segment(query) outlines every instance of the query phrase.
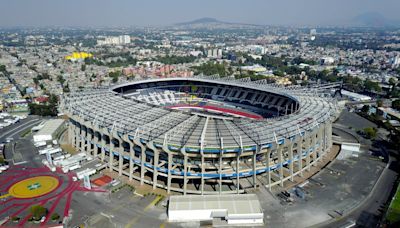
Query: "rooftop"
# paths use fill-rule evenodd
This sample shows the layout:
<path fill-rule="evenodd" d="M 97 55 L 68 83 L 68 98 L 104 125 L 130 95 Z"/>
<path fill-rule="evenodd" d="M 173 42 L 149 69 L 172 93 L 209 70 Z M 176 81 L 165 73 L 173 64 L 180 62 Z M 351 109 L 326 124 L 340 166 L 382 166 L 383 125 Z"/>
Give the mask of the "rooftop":
<path fill-rule="evenodd" d="M 38 135 L 49 135 L 54 133 L 64 122 L 64 120 L 62 119 L 52 119 L 45 122 L 43 127 L 35 134 Z"/>
<path fill-rule="evenodd" d="M 170 196 L 169 203 L 169 210 L 227 210 L 227 215 L 239 215 L 256 214 L 263 213 L 259 200 L 255 194 L 241 194 L 239 195 L 194 195 L 174 196 Z"/>

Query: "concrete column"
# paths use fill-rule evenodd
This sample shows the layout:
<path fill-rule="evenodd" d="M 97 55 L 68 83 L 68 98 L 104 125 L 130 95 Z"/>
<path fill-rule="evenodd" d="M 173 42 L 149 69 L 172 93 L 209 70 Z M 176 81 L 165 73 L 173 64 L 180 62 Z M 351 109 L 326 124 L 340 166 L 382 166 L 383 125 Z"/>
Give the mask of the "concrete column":
<path fill-rule="evenodd" d="M 168 170 L 167 187 L 167 193 L 170 194 L 171 188 L 172 172 L 172 164 L 173 156 L 171 152 L 169 150 L 168 153 Z"/>
<path fill-rule="evenodd" d="M 309 148 L 310 150 L 310 138 L 309 138 L 310 136 L 308 135 L 305 141 L 305 148 L 307 152 L 306 155 L 306 163 L 307 171 L 310 171 L 310 166 L 311 154 Z"/>
<path fill-rule="evenodd" d="M 257 145 L 256 151 L 254 151 L 252 160 L 253 164 L 252 163 L 253 168 L 252 166 L 253 170 L 253 186 L 255 190 L 256 188 L 256 157 L 258 153 L 259 149 L 259 146 Z"/>
<path fill-rule="evenodd" d="M 79 151 L 81 138 L 80 130 L 81 129 L 76 126 L 75 129 L 75 144 L 74 146 L 77 151 Z"/>
<path fill-rule="evenodd" d="M 239 163 L 240 157 L 240 153 L 237 153 L 236 168 L 236 178 L 237 184 L 236 188 L 237 194 L 239 194 L 240 186 L 239 179 L 240 181 L 239 174 L 239 167 L 240 169 Z"/>
<path fill-rule="evenodd" d="M 104 162 L 105 158 L 105 150 L 106 142 L 104 138 L 104 134 L 103 133 L 102 135 L 100 131 L 101 141 L 101 161 Z"/>
<path fill-rule="evenodd" d="M 303 142 L 303 138 L 301 135 L 300 138 L 298 142 L 297 143 L 297 147 L 298 163 L 298 168 L 300 172 L 300 177 L 303 177 L 303 151 L 302 146 Z"/>
<path fill-rule="evenodd" d="M 154 151 L 153 164 L 153 189 L 156 189 L 157 184 L 158 172 L 157 167 L 158 169 L 159 161 L 159 150 L 154 148 L 153 151 Z"/>
<path fill-rule="evenodd" d="M 221 149 L 221 152 L 219 156 L 219 171 L 218 169 L 219 177 L 219 194 L 223 193 L 222 192 L 222 166 L 223 164 L 222 159 L 223 155 L 223 151 Z"/>
<path fill-rule="evenodd" d="M 110 138 L 109 159 L 109 170 L 112 171 L 113 171 L 114 153 L 113 155 L 114 148 L 114 144 L 112 138 L 113 140 L 113 136 L 111 134 Z"/>
<path fill-rule="evenodd" d="M 122 171 L 123 163 L 124 157 L 123 159 L 124 149 L 122 145 L 123 141 L 119 139 L 118 142 L 119 140 L 119 165 L 118 169 L 119 173 L 119 176 L 122 176 Z"/>
<path fill-rule="evenodd" d="M 187 162 L 188 158 L 186 152 L 184 154 L 184 195 L 186 195 L 187 189 L 187 171 L 188 169 L 187 164 L 188 160 Z M 184 150 L 184 148 L 181 149 Z"/>
<path fill-rule="evenodd" d="M 205 154 L 201 153 L 201 193 L 203 196 L 204 192 L 204 183 L 205 185 L 204 176 L 205 169 L 204 166 L 204 155 Z"/>
<path fill-rule="evenodd" d="M 68 143 L 71 143 L 69 144 L 74 145 L 73 141 L 74 135 L 73 122 L 72 124 L 71 119 L 68 124 Z"/>
<path fill-rule="evenodd" d="M 323 155 L 329 152 L 330 151 L 327 151 L 327 126 L 325 123 L 323 127 L 322 140 L 322 153 Z"/>
<path fill-rule="evenodd" d="M 71 141 L 70 141 L 72 146 L 76 148 L 76 133 L 77 129 L 75 125 L 71 123 L 71 131 L 69 133 L 71 136 Z"/>
<path fill-rule="evenodd" d="M 283 187 L 283 178 L 284 180 L 283 171 L 283 157 L 282 153 L 283 147 L 280 145 L 278 145 L 277 148 L 278 159 L 278 163 L 280 164 L 279 172 L 280 186 Z"/>
<path fill-rule="evenodd" d="M 269 148 L 267 151 L 267 164 L 268 170 L 267 177 L 267 181 L 269 189 L 270 191 L 271 189 L 271 171 L 272 173 L 271 166 L 271 157 L 270 159 L 271 155 L 271 151 Z"/>
<path fill-rule="evenodd" d="M 94 150 L 93 154 L 95 158 L 96 157 L 98 156 L 98 152 L 99 146 L 98 148 L 99 141 L 98 137 L 96 135 L 96 131 L 93 132 L 94 138 Z"/>
<path fill-rule="evenodd" d="M 293 142 L 290 142 L 289 147 L 288 145 L 289 161 L 290 159 L 289 168 L 290 176 L 290 180 L 293 181 L 294 167 L 293 149 Z"/>
<path fill-rule="evenodd" d="M 322 159 L 323 153 L 323 147 L 324 143 L 323 140 L 324 130 L 325 126 L 322 124 L 319 129 L 318 131 L 317 140 L 318 146 L 317 153 L 317 157 L 318 159 Z"/>
<path fill-rule="evenodd" d="M 332 147 L 333 144 L 332 139 L 332 122 L 331 124 L 330 122 L 326 124 L 327 132 L 327 151 L 329 152 Z"/>
<path fill-rule="evenodd" d="M 314 131 L 316 132 L 312 134 L 312 144 L 313 152 L 312 156 L 313 160 L 312 164 L 314 167 L 317 166 L 317 161 L 316 163 L 317 157 L 317 155 L 318 151 L 316 147 L 317 142 L 316 133 L 317 135 L 319 131 Z"/>
<path fill-rule="evenodd" d="M 141 174 L 140 185 L 143 185 L 144 183 L 144 178 L 146 169 L 145 164 L 146 160 L 145 147 L 141 147 Z"/>
<path fill-rule="evenodd" d="M 82 129 L 81 132 L 81 138 L 82 136 L 81 145 L 81 149 L 80 147 L 81 152 L 88 154 L 88 151 L 84 148 L 86 148 L 87 136 L 87 129 L 86 127 L 86 131 Z"/>
<path fill-rule="evenodd" d="M 129 139 L 128 144 L 129 142 L 130 151 L 129 168 L 129 181 L 132 181 L 133 177 L 133 168 L 134 164 L 133 160 L 135 157 L 134 145 Z"/>

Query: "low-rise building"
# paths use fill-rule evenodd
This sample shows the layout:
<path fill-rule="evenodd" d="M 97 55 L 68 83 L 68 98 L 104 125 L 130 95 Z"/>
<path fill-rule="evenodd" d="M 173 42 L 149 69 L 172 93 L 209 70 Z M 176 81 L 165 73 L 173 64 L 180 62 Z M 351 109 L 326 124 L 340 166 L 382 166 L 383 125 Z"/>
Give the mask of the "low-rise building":
<path fill-rule="evenodd" d="M 264 215 L 259 200 L 255 194 L 239 194 L 237 195 L 196 195 L 170 196 L 169 201 L 168 215 L 169 221 L 174 222 L 203 221 L 213 221 L 224 222 L 230 225 L 252 226 L 263 224 L 263 219 Z"/>

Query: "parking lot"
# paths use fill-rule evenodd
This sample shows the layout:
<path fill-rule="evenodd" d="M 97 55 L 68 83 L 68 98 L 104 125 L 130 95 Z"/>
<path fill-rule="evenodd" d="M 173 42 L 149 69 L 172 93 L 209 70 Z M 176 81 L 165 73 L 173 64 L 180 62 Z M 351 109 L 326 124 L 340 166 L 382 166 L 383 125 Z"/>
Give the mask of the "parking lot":
<path fill-rule="evenodd" d="M 134 194 L 134 188 L 124 185 L 122 182 L 114 181 L 99 188 L 93 184 L 93 191 L 83 189 L 82 183 L 73 181 L 72 178 L 75 172 L 70 172 L 64 175 L 60 168 L 56 172 L 52 172 L 42 165 L 42 161 L 47 156 L 39 155 L 38 150 L 34 145 L 32 139 L 32 135 L 28 134 L 24 137 L 21 136 L 22 133 L 39 123 L 40 119 L 23 120 L 11 129 L 2 129 L 0 135 L 4 139 L 11 136 L 13 140 L 6 144 L 5 152 L 7 161 L 9 162 L 11 172 L 5 172 L 0 174 L 3 180 L 7 179 L 7 183 L 17 186 L 23 184 L 25 179 L 29 177 L 35 177 L 38 182 L 44 176 L 50 175 L 59 178 L 61 185 L 47 194 L 51 198 L 48 200 L 39 194 L 31 199 L 24 200 L 24 209 L 11 206 L 14 201 L 13 197 L 7 196 L 8 185 L 1 189 L 4 195 L 3 202 L 0 206 L 0 221 L 6 216 L 14 215 L 22 218 L 21 224 L 27 224 L 29 205 L 42 202 L 42 204 L 52 212 L 56 212 L 61 215 L 65 214 L 69 218 L 65 221 L 70 227 L 82 225 L 93 227 L 158 227 L 162 226 L 167 227 L 174 227 L 174 224 L 166 224 L 166 209 L 161 202 L 162 197 L 155 195 L 149 194 L 144 197 Z M 86 160 L 81 163 L 82 169 L 93 168 L 98 168 L 98 160 L 94 159 L 88 161 Z M 91 180 L 102 175 L 97 174 L 91 178 Z M 46 187 L 46 181 L 38 185 Z M 54 224 L 54 222 L 48 221 L 48 224 Z M 29 223 L 31 226 L 35 224 Z"/>

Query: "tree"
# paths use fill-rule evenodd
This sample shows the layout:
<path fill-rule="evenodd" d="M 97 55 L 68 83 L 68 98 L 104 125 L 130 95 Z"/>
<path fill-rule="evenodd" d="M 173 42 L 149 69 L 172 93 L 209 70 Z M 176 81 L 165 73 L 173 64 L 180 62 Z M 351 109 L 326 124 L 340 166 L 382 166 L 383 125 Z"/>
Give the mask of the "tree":
<path fill-rule="evenodd" d="M 6 72 L 6 66 L 4 65 L 0 65 L 0 72 Z"/>
<path fill-rule="evenodd" d="M 370 139 L 374 139 L 376 137 L 377 133 L 377 129 L 370 127 L 366 128 L 364 128 L 364 133 L 366 137 Z"/>
<path fill-rule="evenodd" d="M 394 78 L 390 78 L 389 80 L 389 84 L 392 86 L 392 90 L 393 89 L 396 83 L 396 80 Z"/>
<path fill-rule="evenodd" d="M 364 86 L 365 90 L 369 91 L 373 91 L 380 92 L 383 90 L 380 87 L 378 82 L 372 82 L 372 81 L 368 79 L 364 81 Z"/>
<path fill-rule="evenodd" d="M 46 104 L 39 104 L 31 103 L 28 105 L 30 110 L 30 114 L 34 115 L 47 116 L 56 116 L 58 112 L 57 111 L 58 99 L 56 95 L 52 94 L 50 94 L 48 103 Z"/>
<path fill-rule="evenodd" d="M 376 101 L 376 103 L 378 107 L 382 107 L 383 105 L 383 101 L 379 99 L 379 100 Z"/>
<path fill-rule="evenodd" d="M 56 213 L 53 213 L 51 216 L 51 220 L 53 220 L 54 221 L 59 219 L 60 217 L 60 215 Z"/>
<path fill-rule="evenodd" d="M 36 220 L 40 220 L 44 215 L 45 217 L 47 213 L 47 209 L 40 205 L 35 205 L 31 207 L 30 210 L 31 213 L 33 218 Z"/>
<path fill-rule="evenodd" d="M 361 110 L 363 113 L 367 113 L 369 110 L 369 106 L 368 105 L 364 105 L 361 109 Z"/>
<path fill-rule="evenodd" d="M 400 110 L 400 99 L 395 99 L 397 100 L 392 101 L 392 105 L 391 105 L 393 109 Z"/>
<path fill-rule="evenodd" d="M 36 86 L 39 84 L 39 81 L 37 77 L 35 77 L 34 76 L 33 81 Z"/>
<path fill-rule="evenodd" d="M 15 216 L 14 216 L 10 219 L 14 222 L 17 222 L 21 219 L 19 217 Z"/>
<path fill-rule="evenodd" d="M 62 75 L 58 75 L 57 79 L 61 85 L 63 85 L 65 81 L 65 80 Z"/>

